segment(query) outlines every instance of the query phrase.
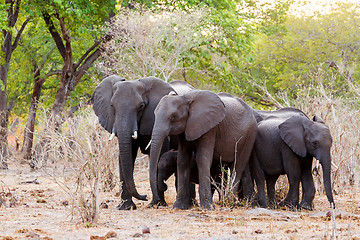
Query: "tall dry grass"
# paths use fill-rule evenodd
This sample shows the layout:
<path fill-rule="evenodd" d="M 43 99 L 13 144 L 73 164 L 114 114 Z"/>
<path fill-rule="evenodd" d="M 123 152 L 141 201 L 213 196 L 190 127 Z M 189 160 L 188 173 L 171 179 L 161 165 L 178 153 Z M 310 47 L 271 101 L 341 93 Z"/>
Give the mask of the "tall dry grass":
<path fill-rule="evenodd" d="M 36 139 L 46 139 L 41 146 L 36 146 L 32 163 L 35 167 L 43 171 L 57 183 L 69 196 L 71 200 L 72 209 L 74 214 L 78 213 L 84 223 L 96 223 L 99 217 L 100 191 L 109 191 L 115 188 L 118 184 L 118 163 L 117 165 L 118 153 L 117 140 L 108 141 L 109 135 L 99 124 L 95 115 L 90 107 L 85 107 L 73 117 L 66 119 L 58 131 L 53 130 L 48 124 L 49 117 L 44 110 L 39 118 L 41 122 L 39 127 L 39 131 L 36 135 Z"/>

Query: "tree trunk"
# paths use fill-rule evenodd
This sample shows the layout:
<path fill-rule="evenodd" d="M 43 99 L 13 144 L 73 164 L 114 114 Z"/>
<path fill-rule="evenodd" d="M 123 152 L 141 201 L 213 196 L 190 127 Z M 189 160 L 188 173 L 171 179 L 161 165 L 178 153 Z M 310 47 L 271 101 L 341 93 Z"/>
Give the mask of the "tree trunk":
<path fill-rule="evenodd" d="M 40 79 L 40 71 L 38 67 L 37 66 L 34 72 L 34 83 L 32 97 L 29 109 L 28 120 L 25 127 L 24 134 L 24 141 L 22 149 L 22 155 L 24 159 L 31 159 L 32 155 L 33 137 L 34 129 L 35 125 L 36 113 L 41 92 L 42 86 L 45 82 L 45 78 Z"/>
<path fill-rule="evenodd" d="M 0 85 L 0 169 L 7 169 L 8 145 L 7 147 L 8 124 L 8 119 L 7 102 L 6 81 L 2 80 L 7 78 L 2 76 L 7 75 L 7 74 L 4 70 L 4 66 L 1 66 L 0 69 L 1 80 Z"/>

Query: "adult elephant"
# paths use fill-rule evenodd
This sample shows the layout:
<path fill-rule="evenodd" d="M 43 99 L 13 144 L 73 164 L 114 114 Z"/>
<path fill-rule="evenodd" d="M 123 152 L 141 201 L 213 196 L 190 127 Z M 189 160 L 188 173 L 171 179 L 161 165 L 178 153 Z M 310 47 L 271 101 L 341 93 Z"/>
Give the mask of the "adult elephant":
<path fill-rule="evenodd" d="M 248 162 L 256 135 L 257 129 L 257 125 L 251 108 L 240 99 L 227 94 L 216 94 L 210 91 L 202 90 L 192 90 L 181 96 L 177 95 L 169 95 L 162 98 L 155 111 L 155 121 L 152 136 L 152 143 L 150 155 L 150 180 L 153 199 L 158 199 L 156 171 L 164 139 L 169 135 L 179 135 L 179 143 L 177 167 L 177 176 L 178 180 L 177 195 L 173 208 L 178 209 L 188 209 L 191 205 L 189 188 L 187 187 L 190 181 L 191 159 L 193 153 L 195 152 L 195 158 L 198 169 L 200 205 L 205 209 L 212 210 L 214 206 L 212 199 L 210 177 L 211 166 L 219 164 L 220 160 L 226 163 L 232 163 L 234 168 L 235 184 L 234 189 L 235 193 L 243 170 Z"/>
<path fill-rule="evenodd" d="M 93 104 L 93 109 L 98 118 L 101 125 L 113 136 L 117 136 L 120 151 L 119 156 L 120 181 L 123 183 L 121 196 L 122 201 L 117 208 L 123 210 L 136 209 L 136 206 L 132 200 L 132 197 L 142 200 L 146 200 L 146 195 L 140 195 L 136 189 L 133 176 L 134 164 L 139 147 L 143 154 L 148 154 L 149 150 L 146 148 L 151 138 L 152 130 L 155 118 L 154 113 L 155 108 L 162 97 L 172 91 L 176 90 L 169 84 L 155 77 L 147 77 L 132 81 L 128 81 L 118 76 L 113 75 L 106 78 L 98 85 L 93 94 L 91 100 Z M 170 144 L 165 140 L 163 152 L 168 150 Z M 182 83 L 176 83 L 180 86 Z"/>
<path fill-rule="evenodd" d="M 289 190 L 287 195 L 281 204 L 290 206 L 291 208 L 296 207 L 312 210 L 312 204 L 315 194 L 315 188 L 311 170 L 313 157 L 319 160 L 323 169 L 323 178 L 326 194 L 331 206 L 335 207 L 331 187 L 331 157 L 330 150 L 332 143 L 332 139 L 329 128 L 320 118 L 315 116 L 312 122 L 303 112 L 298 109 L 292 108 L 284 108 L 276 111 L 255 111 L 254 114 L 258 123 L 258 132 L 250 162 L 251 166 L 258 190 L 259 203 L 263 208 L 268 206 L 265 195 L 264 184 L 266 178 L 268 198 L 271 204 L 276 205 L 275 190 L 275 185 L 278 178 L 281 174 L 286 174 L 289 182 Z M 299 183 L 302 182 L 302 200 L 299 206 Z"/>

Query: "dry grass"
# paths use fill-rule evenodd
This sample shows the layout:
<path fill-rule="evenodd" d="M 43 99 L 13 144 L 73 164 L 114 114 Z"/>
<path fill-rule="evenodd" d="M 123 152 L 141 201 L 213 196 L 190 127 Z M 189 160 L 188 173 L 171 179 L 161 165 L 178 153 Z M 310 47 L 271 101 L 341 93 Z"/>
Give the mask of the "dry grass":
<path fill-rule="evenodd" d="M 73 209 L 79 211 L 83 223 L 96 223 L 98 219 L 100 201 L 99 196 L 99 191 L 109 191 L 115 188 L 118 182 L 116 170 L 117 170 L 116 161 L 118 159 L 117 140 L 108 141 L 109 135 L 97 122 L 97 118 L 91 108 L 85 108 L 75 117 L 66 119 L 59 131 L 52 130 L 47 123 L 47 116 L 42 116 L 43 123 L 42 128 L 47 131 L 40 131 L 38 137 L 43 144 L 37 145 L 32 163 L 37 168 L 42 170 L 58 184 L 65 192 L 71 196 Z M 59 170 L 63 172 L 63 179 L 58 178 L 55 172 Z M 72 181 L 75 180 L 75 185 Z"/>

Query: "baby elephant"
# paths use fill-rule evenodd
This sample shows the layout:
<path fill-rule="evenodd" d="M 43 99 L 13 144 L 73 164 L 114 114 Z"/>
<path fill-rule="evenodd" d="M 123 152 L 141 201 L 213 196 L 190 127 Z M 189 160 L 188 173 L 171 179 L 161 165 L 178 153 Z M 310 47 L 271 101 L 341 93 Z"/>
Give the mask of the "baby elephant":
<path fill-rule="evenodd" d="M 278 178 L 282 174 L 287 174 L 289 185 L 289 190 L 287 196 L 281 204 L 293 207 L 297 207 L 312 210 L 312 204 L 315 194 L 315 188 L 311 170 L 313 157 L 319 160 L 322 166 L 323 172 L 323 179 L 326 193 L 328 200 L 333 208 L 335 208 L 332 192 L 331 183 L 331 157 L 330 150 L 332 143 L 332 139 L 329 128 L 320 118 L 315 116 L 312 121 L 300 110 L 293 108 L 285 108 L 275 111 L 253 111 L 258 124 L 258 131 L 251 158 L 250 163 L 253 174 L 258 190 L 259 203 L 263 208 L 268 206 L 265 195 L 264 184 L 266 179 L 267 191 L 270 203 L 276 205 L 275 190 L 275 184 Z M 302 186 L 302 200 L 299 206 L 299 184 L 301 180 Z"/>
<path fill-rule="evenodd" d="M 167 204 L 165 200 L 164 192 L 168 189 L 167 184 L 164 182 L 167 181 L 174 173 L 175 175 L 175 186 L 177 190 L 177 151 L 175 150 L 169 150 L 169 151 L 162 154 L 159 160 L 158 165 L 158 191 L 160 199 L 159 205 L 163 206 L 167 206 Z M 196 181 L 197 175 L 197 170 L 195 162 L 195 160 L 192 161 L 191 174 L 191 178 L 192 182 L 190 184 L 189 182 L 189 188 L 191 193 L 192 203 L 196 205 L 195 194 L 195 186 L 193 182 Z"/>

